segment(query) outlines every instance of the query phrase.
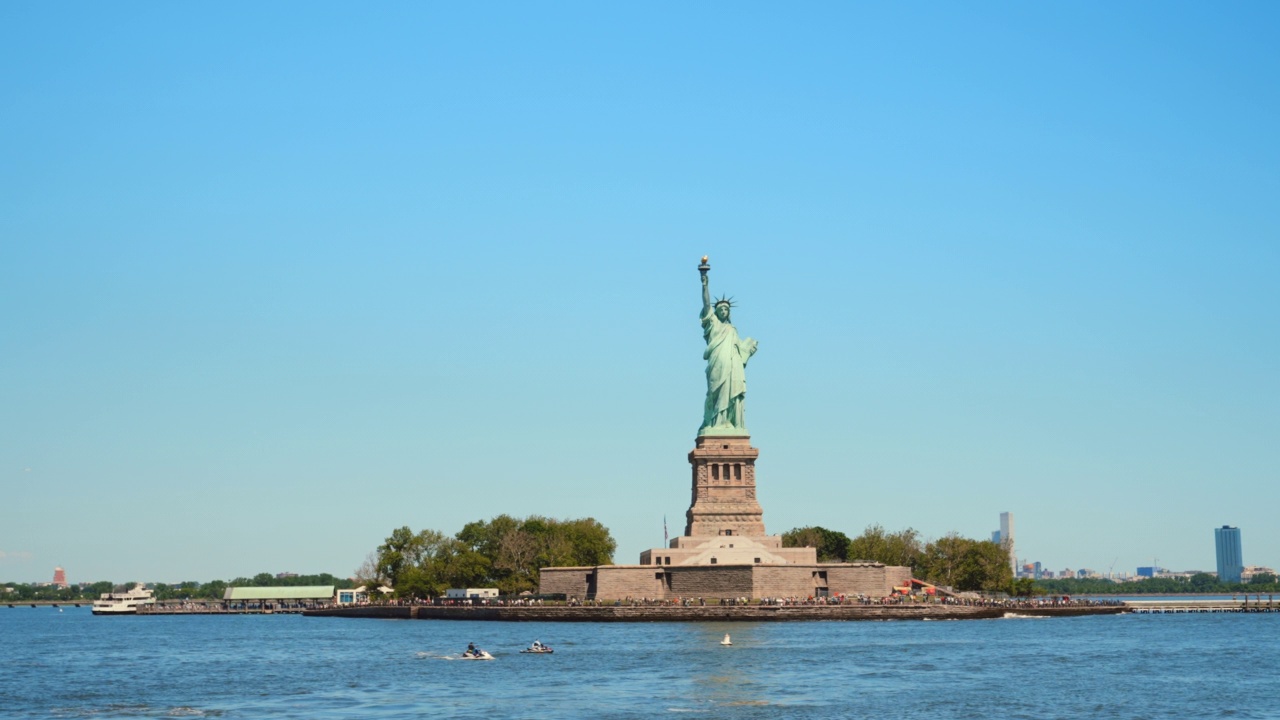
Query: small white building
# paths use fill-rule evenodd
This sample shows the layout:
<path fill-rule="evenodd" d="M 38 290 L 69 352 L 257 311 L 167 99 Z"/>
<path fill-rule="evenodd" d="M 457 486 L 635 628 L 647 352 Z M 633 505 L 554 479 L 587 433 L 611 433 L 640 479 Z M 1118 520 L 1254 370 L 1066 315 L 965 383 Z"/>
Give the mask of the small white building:
<path fill-rule="evenodd" d="M 478 599 L 497 598 L 500 591 L 496 588 L 451 588 L 446 591 L 446 599 Z"/>
<path fill-rule="evenodd" d="M 366 586 L 363 585 L 352 589 L 339 589 L 334 597 L 334 603 L 338 605 L 357 604 L 366 603 L 369 599 Z M 385 586 L 380 586 L 377 591 L 384 596 L 395 592 L 392 588 Z"/>
<path fill-rule="evenodd" d="M 361 587 L 349 589 L 339 589 L 334 598 L 334 604 L 341 605 L 358 604 L 367 602 L 368 598 L 365 586 L 359 586 Z"/>

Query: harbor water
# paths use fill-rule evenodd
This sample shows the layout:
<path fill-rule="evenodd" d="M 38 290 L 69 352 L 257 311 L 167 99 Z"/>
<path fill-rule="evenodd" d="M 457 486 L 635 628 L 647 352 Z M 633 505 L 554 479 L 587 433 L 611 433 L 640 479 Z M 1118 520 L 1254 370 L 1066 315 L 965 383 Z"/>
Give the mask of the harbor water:
<path fill-rule="evenodd" d="M 934 718 L 1280 718 L 1280 654 L 1275 651 L 1280 615 L 1217 614 L 977 620 L 866 622 L 560 624 L 310 618 L 293 615 L 229 616 L 93 617 L 87 608 L 0 608 L 0 718 L 539 718 Z M 493 661 L 457 660 L 470 641 L 494 654 Z M 518 653 L 536 638 L 555 648 L 551 656 Z M 728 632 L 733 645 L 720 644 Z"/>

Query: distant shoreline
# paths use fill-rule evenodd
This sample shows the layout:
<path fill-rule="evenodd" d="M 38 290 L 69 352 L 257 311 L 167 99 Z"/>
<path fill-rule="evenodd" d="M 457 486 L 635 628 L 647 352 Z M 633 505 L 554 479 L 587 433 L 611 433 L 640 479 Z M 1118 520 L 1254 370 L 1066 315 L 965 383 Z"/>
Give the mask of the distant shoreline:
<path fill-rule="evenodd" d="M 1087 599 L 1112 599 L 1120 597 L 1236 597 L 1262 595 L 1260 596 L 1275 595 L 1280 593 L 1264 592 L 1234 593 L 1217 591 L 1219 592 L 1207 592 L 1199 593 L 1193 592 L 1181 593 L 1125 593 L 1103 594 L 1084 594 L 1074 595 L 1065 593 L 1051 594 L 1042 597 L 1060 597 L 1064 596 Z"/>

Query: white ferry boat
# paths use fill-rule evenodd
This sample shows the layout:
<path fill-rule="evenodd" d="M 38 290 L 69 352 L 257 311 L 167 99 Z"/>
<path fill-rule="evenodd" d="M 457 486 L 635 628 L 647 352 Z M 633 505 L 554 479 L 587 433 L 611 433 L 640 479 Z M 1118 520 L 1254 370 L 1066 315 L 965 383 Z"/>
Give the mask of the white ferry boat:
<path fill-rule="evenodd" d="M 92 614 L 97 615 L 108 615 L 137 614 L 139 605 L 154 605 L 153 591 L 147 588 L 141 583 L 137 583 L 134 588 L 125 592 L 101 594 L 100 599 L 94 602 L 92 606 Z"/>

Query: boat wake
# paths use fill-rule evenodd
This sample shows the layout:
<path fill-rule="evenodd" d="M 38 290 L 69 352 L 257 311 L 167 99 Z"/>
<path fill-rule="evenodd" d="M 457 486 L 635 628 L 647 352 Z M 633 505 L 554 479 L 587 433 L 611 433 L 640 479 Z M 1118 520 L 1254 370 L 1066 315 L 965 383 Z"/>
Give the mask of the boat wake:
<path fill-rule="evenodd" d="M 1021 614 L 1013 612 L 1006 612 L 1003 616 L 1004 619 L 1046 619 L 1047 616 Z"/>

